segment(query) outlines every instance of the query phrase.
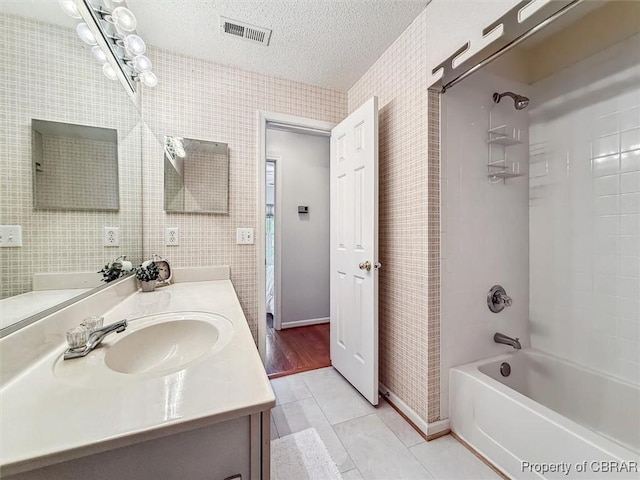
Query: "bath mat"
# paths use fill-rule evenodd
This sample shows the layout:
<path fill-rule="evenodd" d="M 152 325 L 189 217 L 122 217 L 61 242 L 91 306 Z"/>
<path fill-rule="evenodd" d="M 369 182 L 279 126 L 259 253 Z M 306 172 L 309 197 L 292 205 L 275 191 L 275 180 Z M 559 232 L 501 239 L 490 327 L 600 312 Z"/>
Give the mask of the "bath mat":
<path fill-rule="evenodd" d="M 276 480 L 341 480 L 342 477 L 335 463 L 332 459 L 326 447 L 315 428 L 311 428 L 271 441 L 271 479 Z"/>

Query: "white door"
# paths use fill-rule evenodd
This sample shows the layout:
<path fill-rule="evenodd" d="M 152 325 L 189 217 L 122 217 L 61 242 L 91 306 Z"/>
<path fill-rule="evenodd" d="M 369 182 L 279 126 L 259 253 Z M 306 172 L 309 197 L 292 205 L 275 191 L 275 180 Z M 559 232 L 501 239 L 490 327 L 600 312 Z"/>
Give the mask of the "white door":
<path fill-rule="evenodd" d="M 333 366 L 374 406 L 378 403 L 378 196 L 378 116 L 377 97 L 373 97 L 332 130 L 330 151 L 331 205 L 330 313 L 331 317 L 330 329 L 331 357 Z"/>

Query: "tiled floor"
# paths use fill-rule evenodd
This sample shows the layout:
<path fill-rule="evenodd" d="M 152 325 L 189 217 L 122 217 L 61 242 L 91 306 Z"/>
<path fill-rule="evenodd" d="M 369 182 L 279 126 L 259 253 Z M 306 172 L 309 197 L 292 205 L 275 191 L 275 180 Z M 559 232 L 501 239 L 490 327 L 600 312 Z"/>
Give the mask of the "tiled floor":
<path fill-rule="evenodd" d="M 315 427 L 345 480 L 391 480 L 414 479 L 463 480 L 501 479 L 500 477 L 452 437 L 446 436 L 427 443 L 386 401 L 381 401 L 377 408 L 371 406 L 333 367 L 321 369 L 271 380 L 276 396 L 277 407 L 272 410 L 272 439 L 300 431 L 311 427 Z"/>

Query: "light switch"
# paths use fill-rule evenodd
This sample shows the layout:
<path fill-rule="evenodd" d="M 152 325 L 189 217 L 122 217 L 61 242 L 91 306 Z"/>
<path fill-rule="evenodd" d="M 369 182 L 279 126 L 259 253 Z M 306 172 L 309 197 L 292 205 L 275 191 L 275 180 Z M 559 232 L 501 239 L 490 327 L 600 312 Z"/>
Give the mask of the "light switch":
<path fill-rule="evenodd" d="M 4 248 L 7 247 L 22 247 L 22 227 L 19 225 L 2 225 L 0 228 L 0 247 Z"/>
<path fill-rule="evenodd" d="M 254 228 L 237 228 L 237 244 L 254 244 Z"/>

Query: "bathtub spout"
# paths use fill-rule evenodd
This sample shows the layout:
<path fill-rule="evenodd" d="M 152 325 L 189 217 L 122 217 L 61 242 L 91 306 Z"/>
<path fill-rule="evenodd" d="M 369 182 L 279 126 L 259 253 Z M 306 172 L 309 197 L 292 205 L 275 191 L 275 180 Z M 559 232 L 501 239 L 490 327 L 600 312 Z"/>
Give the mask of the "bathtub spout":
<path fill-rule="evenodd" d="M 521 345 L 519 341 L 519 338 L 515 338 L 515 339 L 501 333 L 494 333 L 494 342 L 511 346 L 515 349 L 521 349 Z"/>

